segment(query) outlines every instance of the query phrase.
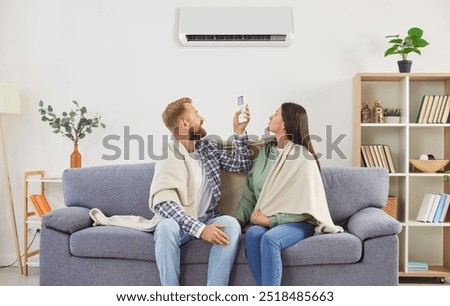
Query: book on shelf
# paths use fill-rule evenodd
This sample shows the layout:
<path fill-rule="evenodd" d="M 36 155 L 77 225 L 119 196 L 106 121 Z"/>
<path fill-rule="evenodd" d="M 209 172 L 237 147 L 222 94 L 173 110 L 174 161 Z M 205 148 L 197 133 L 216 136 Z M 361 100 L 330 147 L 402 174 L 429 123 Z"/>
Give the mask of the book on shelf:
<path fill-rule="evenodd" d="M 392 156 L 392 153 L 389 145 L 377 144 L 363 144 L 360 148 L 361 152 L 362 160 L 365 167 L 379 167 L 384 168 L 387 172 L 391 173 L 395 173 L 395 168 Z"/>
<path fill-rule="evenodd" d="M 433 101 L 433 103 L 431 107 L 429 116 L 427 122 L 430 123 L 436 123 L 436 116 L 437 110 L 439 107 L 440 100 L 441 96 L 437 95 L 435 95 Z"/>
<path fill-rule="evenodd" d="M 366 167 L 371 167 L 370 162 L 368 157 L 368 153 L 366 149 L 367 149 L 366 146 L 362 145 L 361 146 L 361 154 L 363 162 Z"/>
<path fill-rule="evenodd" d="M 427 217 L 427 222 L 433 222 L 433 220 L 437 210 L 441 197 L 441 195 L 439 194 L 435 194 L 435 195 L 431 208 Z"/>
<path fill-rule="evenodd" d="M 424 95 L 421 102 L 417 116 L 416 123 L 447 123 L 449 117 L 450 111 L 450 100 L 449 95 Z"/>
<path fill-rule="evenodd" d="M 445 221 L 446 214 L 447 214 L 450 201 L 450 195 L 443 193 L 438 194 L 426 193 L 423 198 L 420 206 L 418 214 L 416 218 L 417 221 L 434 223 L 443 222 Z"/>
<path fill-rule="evenodd" d="M 438 204 L 436 210 L 435 214 L 434 214 L 432 222 L 436 223 L 439 222 L 440 222 L 440 218 L 443 212 L 443 211 L 447 197 L 447 195 L 445 194 L 440 194 L 440 199 Z"/>
<path fill-rule="evenodd" d="M 442 116 L 441 121 L 443 123 L 447 123 L 450 113 L 450 96 L 448 95 L 446 95 L 444 101 L 444 107 Z"/>
<path fill-rule="evenodd" d="M 435 198 L 435 194 L 427 193 L 426 193 L 423 198 L 420 206 L 418 214 L 416 218 L 417 221 L 427 222 L 427 219 L 430 212 Z"/>
<path fill-rule="evenodd" d="M 446 194 L 446 198 L 442 212 L 440 216 L 439 217 L 439 222 L 444 222 L 449 208 L 450 200 L 450 195 Z"/>
<path fill-rule="evenodd" d="M 445 96 L 441 95 L 439 99 L 439 100 L 435 116 L 433 120 L 433 123 L 443 123 L 445 122 L 442 122 L 443 110 L 445 107 L 444 102 L 445 104 Z"/>
<path fill-rule="evenodd" d="M 421 271 L 425 272 L 428 271 L 428 265 L 426 262 L 418 261 L 408 261 L 408 270 L 411 271 Z"/>
<path fill-rule="evenodd" d="M 388 145 L 384 145 L 384 148 L 388 164 L 389 170 L 390 168 L 390 173 L 395 173 L 395 168 L 391 151 L 389 146 Z"/>
<path fill-rule="evenodd" d="M 419 111 L 418 112 L 416 121 L 417 123 L 421 123 L 424 121 L 425 109 L 427 108 L 429 101 L 429 97 L 428 95 L 424 95 L 422 99 L 421 104 L 419 107 Z"/>
<path fill-rule="evenodd" d="M 360 149 L 361 147 L 362 160 L 365 167 L 375 167 L 375 164 L 373 158 L 372 153 L 370 150 L 369 145 L 361 145 Z"/>
<path fill-rule="evenodd" d="M 372 144 L 371 149 L 373 149 L 374 155 L 375 153 L 377 167 L 385 168 L 383 166 L 383 165 L 381 157 L 381 154 L 379 150 L 378 145 L 373 145 Z"/>
<path fill-rule="evenodd" d="M 377 150 L 375 146 L 373 145 L 369 145 L 370 154 L 372 157 L 373 163 L 375 168 L 376 167 L 381 167 L 380 163 L 378 159 L 378 157 L 376 153 L 376 149 Z"/>
<path fill-rule="evenodd" d="M 380 155 L 381 159 L 382 165 L 388 173 L 389 172 L 390 172 L 388 164 L 385 150 L 384 145 L 378 145 L 378 151 Z"/>
<path fill-rule="evenodd" d="M 428 98 L 428 102 L 426 108 L 424 110 L 424 116 L 422 121 L 418 123 L 426 123 L 428 122 L 428 118 L 430 114 L 433 103 L 434 96 L 429 96 Z"/>
<path fill-rule="evenodd" d="M 52 210 L 52 209 L 50 205 L 45 196 L 46 195 L 40 194 L 33 194 L 28 196 L 29 200 L 30 199 L 34 206 L 35 210 L 39 217 L 41 217 Z"/>

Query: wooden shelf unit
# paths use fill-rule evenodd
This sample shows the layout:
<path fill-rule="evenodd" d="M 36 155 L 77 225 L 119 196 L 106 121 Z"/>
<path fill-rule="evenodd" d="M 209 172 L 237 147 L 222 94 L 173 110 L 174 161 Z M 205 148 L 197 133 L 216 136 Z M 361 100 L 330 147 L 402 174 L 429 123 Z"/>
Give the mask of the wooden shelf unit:
<path fill-rule="evenodd" d="M 30 224 L 35 224 L 36 227 L 40 227 L 41 223 L 40 219 L 36 213 L 33 206 L 28 197 L 30 195 L 29 184 L 32 183 L 36 183 L 40 184 L 39 193 L 41 194 L 45 194 L 45 183 L 60 183 L 62 182 L 61 178 L 45 178 L 45 171 L 29 171 L 24 173 L 24 248 L 23 252 L 24 260 L 24 275 L 28 277 L 28 267 L 33 266 L 38 266 L 38 263 L 30 261 L 30 259 L 39 254 L 39 248 L 29 249 L 28 229 L 30 228 Z"/>
<path fill-rule="evenodd" d="M 423 123 L 416 123 L 417 115 L 424 95 L 439 95 L 450 94 L 450 73 L 358 73 L 354 78 L 353 82 L 354 88 L 353 165 L 357 167 L 363 166 L 360 149 L 361 144 L 385 144 L 390 145 L 397 173 L 390 174 L 390 194 L 397 196 L 398 200 L 398 219 L 402 225 L 402 231 L 399 235 L 400 246 L 399 253 L 399 277 L 436 277 L 442 280 L 450 276 L 450 210 L 443 223 L 425 223 L 415 221 L 424 193 L 445 193 L 450 194 L 450 182 L 443 182 L 443 173 L 429 174 L 412 172 L 409 159 L 416 158 L 423 153 L 432 154 L 438 159 L 450 159 L 450 123 L 441 124 Z M 361 102 L 366 101 L 371 103 L 377 99 L 381 100 L 383 108 L 401 108 L 401 120 L 400 124 L 368 123 L 361 124 Z M 427 272 L 408 271 L 407 264 L 411 260 L 428 262 L 429 267 Z M 450 170 L 449 164 L 444 170 Z"/>

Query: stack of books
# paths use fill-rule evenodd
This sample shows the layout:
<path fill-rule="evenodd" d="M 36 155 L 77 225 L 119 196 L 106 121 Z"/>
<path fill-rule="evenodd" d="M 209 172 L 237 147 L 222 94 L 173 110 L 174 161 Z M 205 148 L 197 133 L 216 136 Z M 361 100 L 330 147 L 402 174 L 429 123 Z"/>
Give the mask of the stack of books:
<path fill-rule="evenodd" d="M 395 168 L 390 147 L 389 145 L 382 145 L 384 144 L 378 145 L 373 144 L 371 145 L 361 145 L 361 153 L 363 162 L 365 167 L 380 167 L 385 169 L 389 173 L 395 173 Z"/>
<path fill-rule="evenodd" d="M 450 100 L 449 95 L 425 95 L 422 99 L 417 118 L 416 123 L 447 123 L 449 117 L 450 111 Z"/>
<path fill-rule="evenodd" d="M 414 261 L 408 261 L 408 271 L 411 271 L 424 272 L 428 271 L 428 265 L 426 262 Z"/>
<path fill-rule="evenodd" d="M 449 206 L 450 199 L 450 195 L 444 193 L 438 194 L 434 194 L 428 193 L 424 195 L 416 220 L 423 222 L 430 222 L 435 223 L 440 222 L 444 222 Z"/>

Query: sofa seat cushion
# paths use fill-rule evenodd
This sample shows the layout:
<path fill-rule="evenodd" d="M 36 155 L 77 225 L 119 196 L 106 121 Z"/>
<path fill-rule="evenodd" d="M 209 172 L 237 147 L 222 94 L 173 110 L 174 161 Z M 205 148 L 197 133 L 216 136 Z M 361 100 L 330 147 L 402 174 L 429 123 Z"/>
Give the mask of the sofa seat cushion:
<path fill-rule="evenodd" d="M 318 264 L 346 264 L 359 262 L 362 256 L 362 241 L 354 235 L 347 232 L 343 233 L 335 234 L 325 234 L 313 236 L 302 241 L 282 251 L 283 265 L 288 266 L 315 265 Z M 247 263 L 244 238 L 241 242 L 235 262 L 241 264 Z"/>
<path fill-rule="evenodd" d="M 95 226 L 73 233 L 70 238 L 70 251 L 72 255 L 80 257 L 109 258 L 129 259 L 155 261 L 154 240 L 153 235 L 149 233 L 128 228 L 111 226 Z"/>
<path fill-rule="evenodd" d="M 128 228 L 109 226 L 97 226 L 78 231 L 72 234 L 70 238 L 70 250 L 72 255 L 80 257 L 109 258 L 155 261 L 155 248 L 153 234 Z M 362 241 L 354 235 L 347 232 L 336 234 L 325 234 L 313 236 L 302 241 L 282 251 L 283 265 L 288 266 L 326 264 L 345 264 L 358 262 L 362 255 Z M 211 245 L 203 240 L 195 239 L 181 246 L 181 264 L 207 264 Z M 235 263 L 247 263 L 245 252 L 244 235 L 241 239 Z"/>
<path fill-rule="evenodd" d="M 151 261 L 156 261 L 155 254 L 155 247 L 153 234 L 133 229 L 123 227 L 107 226 L 95 226 L 76 232 L 70 236 L 70 250 L 72 255 L 80 257 L 103 258 L 114 258 Z M 181 264 L 207 264 L 208 261 L 211 244 L 202 240 L 195 239 L 181 246 Z"/>
<path fill-rule="evenodd" d="M 334 234 L 326 234 L 316 235 L 301 241 L 291 247 L 286 249 L 282 252 L 283 260 L 283 264 L 286 266 L 311 265 L 322 264 L 345 264 L 356 263 L 361 259 L 363 246 L 361 240 L 354 235 L 347 232 Z"/>

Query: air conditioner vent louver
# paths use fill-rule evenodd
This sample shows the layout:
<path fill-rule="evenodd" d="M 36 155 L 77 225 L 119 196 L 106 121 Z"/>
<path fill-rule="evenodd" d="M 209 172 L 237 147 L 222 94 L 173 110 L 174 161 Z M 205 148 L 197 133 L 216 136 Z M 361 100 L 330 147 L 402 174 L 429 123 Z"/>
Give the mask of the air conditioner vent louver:
<path fill-rule="evenodd" d="M 218 41 L 286 41 L 286 35 L 242 35 L 230 34 L 228 35 L 186 35 L 187 41 L 211 41 L 209 42 Z"/>
<path fill-rule="evenodd" d="M 292 9 L 288 7 L 190 7 L 190 8 L 180 8 L 178 36 L 180 43 L 184 46 L 289 46 L 292 42 L 294 38 L 294 30 Z"/>

